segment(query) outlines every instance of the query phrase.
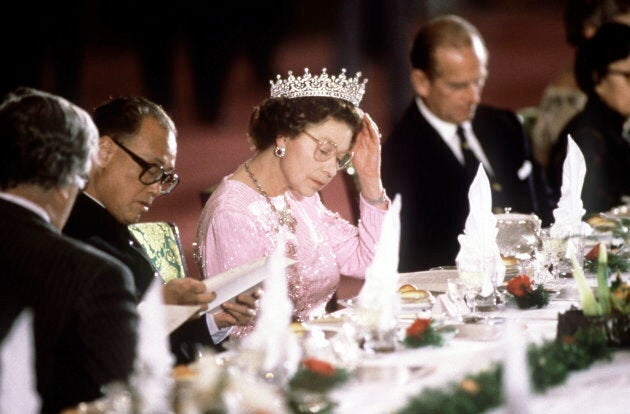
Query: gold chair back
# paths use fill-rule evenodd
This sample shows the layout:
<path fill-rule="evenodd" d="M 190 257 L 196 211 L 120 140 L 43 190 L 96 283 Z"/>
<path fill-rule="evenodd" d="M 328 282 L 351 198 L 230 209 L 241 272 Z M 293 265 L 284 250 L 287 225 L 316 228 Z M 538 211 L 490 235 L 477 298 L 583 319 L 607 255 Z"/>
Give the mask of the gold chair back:
<path fill-rule="evenodd" d="M 166 222 L 147 222 L 128 225 L 129 230 L 144 249 L 155 268 L 160 274 L 164 282 L 179 278 L 184 278 L 187 272 L 179 232 L 177 227 L 174 223 Z"/>

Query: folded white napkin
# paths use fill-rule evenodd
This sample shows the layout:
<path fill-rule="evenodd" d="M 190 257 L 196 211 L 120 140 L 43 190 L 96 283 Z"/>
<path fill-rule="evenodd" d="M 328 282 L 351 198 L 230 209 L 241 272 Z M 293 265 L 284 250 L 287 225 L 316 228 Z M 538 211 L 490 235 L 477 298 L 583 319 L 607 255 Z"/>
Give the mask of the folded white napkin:
<path fill-rule="evenodd" d="M 499 284 L 503 281 L 505 274 L 505 269 L 496 240 L 498 230 L 496 225 L 497 220 L 492 211 L 492 196 L 489 181 L 482 165 L 480 163 L 478 171 L 469 189 L 468 195 L 470 211 L 465 223 L 464 233 L 457 237 L 460 244 L 460 250 L 456 258 L 457 262 L 469 266 L 482 262 L 490 263 L 497 275 L 497 283 Z M 485 297 L 492 292 L 492 284 L 488 273 L 480 293 Z"/>
<path fill-rule="evenodd" d="M 436 301 L 432 308 L 431 315 L 436 316 L 442 315 L 447 316 L 452 318 L 464 313 L 464 310 L 461 310 L 458 303 L 453 302 L 449 297 L 448 294 L 441 294 L 437 296 Z"/>
<path fill-rule="evenodd" d="M 170 412 L 170 395 L 173 384 L 171 373 L 174 358 L 170 351 L 167 326 L 166 313 L 163 302 L 162 285 L 156 278 L 145 294 L 144 299 L 138 308 L 140 314 L 137 353 L 133 383 L 142 401 L 142 412 L 149 413 Z"/>
<path fill-rule="evenodd" d="M 0 348 L 0 413 L 18 413 L 33 414 L 39 412 L 40 399 L 36 391 L 35 364 L 32 313 L 27 310 L 21 313 L 14 323 L 12 328 L 5 338 Z"/>
<path fill-rule="evenodd" d="M 401 197 L 398 193 L 394 199 L 384 217 L 380 237 L 375 249 L 375 254 L 372 262 L 366 270 L 365 281 L 363 286 L 357 297 L 357 315 L 365 320 L 360 323 L 367 327 L 384 331 L 390 329 L 400 306 L 400 299 L 397 293 L 398 283 L 398 272 L 400 233 L 400 219 Z"/>
<path fill-rule="evenodd" d="M 563 166 L 561 192 L 557 208 L 553 211 L 554 222 L 550 229 L 550 236 L 560 238 L 568 236 L 572 234 L 590 234 L 592 230 L 588 224 L 581 220 L 586 211 L 583 207 L 581 196 L 586 170 L 586 166 L 584 157 L 578 146 L 569 134 L 568 138 L 567 153 Z"/>
<path fill-rule="evenodd" d="M 296 339 L 289 329 L 291 321 L 293 306 L 288 294 L 287 280 L 285 268 L 286 262 L 285 258 L 287 234 L 280 232 L 274 251 L 269 257 L 265 264 L 265 271 L 268 275 L 263 284 L 264 293 L 260 300 L 259 315 L 254 328 L 249 335 L 243 338 L 241 350 L 261 356 L 259 361 L 254 358 L 254 364 L 261 364 L 257 367 L 249 367 L 256 371 L 275 372 L 280 382 L 291 376 L 297 369 L 301 355 Z"/>

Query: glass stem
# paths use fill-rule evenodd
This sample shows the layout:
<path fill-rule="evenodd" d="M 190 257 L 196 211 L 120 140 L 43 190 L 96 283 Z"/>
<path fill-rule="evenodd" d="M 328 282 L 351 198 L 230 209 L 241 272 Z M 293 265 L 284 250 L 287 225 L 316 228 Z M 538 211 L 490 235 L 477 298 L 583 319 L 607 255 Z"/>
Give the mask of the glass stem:
<path fill-rule="evenodd" d="M 470 310 L 470 316 L 475 318 L 476 314 L 476 300 L 475 296 L 476 296 L 475 292 L 468 291 L 465 296 L 466 298 L 466 303 L 468 307 Z"/>

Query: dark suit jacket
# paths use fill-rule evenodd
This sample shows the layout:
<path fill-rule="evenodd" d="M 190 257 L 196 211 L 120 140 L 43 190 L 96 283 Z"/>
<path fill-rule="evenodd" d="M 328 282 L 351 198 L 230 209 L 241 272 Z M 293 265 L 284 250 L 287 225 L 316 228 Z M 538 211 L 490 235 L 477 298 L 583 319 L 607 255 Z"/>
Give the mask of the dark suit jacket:
<path fill-rule="evenodd" d="M 2 292 L 0 303 L 0 342 L 16 318 L 24 308 L 31 308 L 34 315 L 34 329 L 37 387 L 42 399 L 42 412 L 56 413 L 79 402 L 92 400 L 101 396 L 99 387 L 115 380 L 125 380 L 132 371 L 137 339 L 137 317 L 133 281 L 130 273 L 121 263 L 97 250 L 62 235 L 39 216 L 20 206 L 0 199 L 0 227 L 2 242 L 0 253 Z"/>
<path fill-rule="evenodd" d="M 548 170 L 549 181 L 553 192 L 553 198 L 556 204 L 560 197 L 563 164 L 566 157 L 567 143 L 567 135 L 570 134 L 584 155 L 587 169 L 582 194 L 582 199 L 587 213 L 596 213 L 606 211 L 623 203 L 621 199 L 622 195 L 630 195 L 630 142 L 623 139 L 622 132 L 625 118 L 611 109 L 596 96 L 591 96 L 584 109 L 579 113 L 565 126 L 552 150 Z"/>
<path fill-rule="evenodd" d="M 141 246 L 134 239 L 126 225 L 120 223 L 104 208 L 99 205 L 86 195 L 82 193 L 78 196 L 66 225 L 63 230 L 65 234 L 83 241 L 117 258 L 131 269 L 137 288 L 136 296 L 138 302 L 141 300 L 152 280 L 159 277 Z M 206 324 L 205 318 L 198 318 L 183 324 L 170 335 L 171 349 L 177 359 L 177 363 L 184 363 L 192 361 L 195 357 L 198 346 L 210 346 L 221 351 L 223 348 L 213 343 Z"/>
<path fill-rule="evenodd" d="M 437 132 L 422 115 L 414 100 L 408 108 L 388 139 L 384 142 L 382 157 L 382 173 L 384 185 L 391 198 L 399 192 L 402 197 L 401 220 L 400 272 L 424 270 L 435 266 L 452 265 L 459 250 L 458 235 L 462 233 L 469 208 L 467 193 L 472 179 L 466 177 L 465 169 L 459 162 Z M 535 177 L 541 180 L 539 167 L 533 164 L 536 174 L 521 182 L 516 173 L 526 160 L 532 161 L 528 144 L 518 118 L 511 112 L 480 105 L 472 122 L 473 129 L 494 171 L 494 175 L 488 174 L 492 189 L 493 209 L 502 213 L 504 207 L 511 207 L 513 212 L 540 212 L 537 202 Z"/>

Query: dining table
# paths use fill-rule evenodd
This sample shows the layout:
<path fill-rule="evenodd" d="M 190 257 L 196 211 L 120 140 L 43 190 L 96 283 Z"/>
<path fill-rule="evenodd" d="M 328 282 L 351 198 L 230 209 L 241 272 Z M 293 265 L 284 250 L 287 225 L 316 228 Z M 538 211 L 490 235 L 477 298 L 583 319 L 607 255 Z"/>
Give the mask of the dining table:
<path fill-rule="evenodd" d="M 352 413 L 377 414 L 397 412 L 405 407 L 411 399 L 428 389 L 441 389 L 513 357 L 514 344 L 541 344 L 555 339 L 559 314 L 581 306 L 573 278 L 550 282 L 556 289 L 553 297 L 547 306 L 539 309 L 520 309 L 509 302 L 486 312 L 481 312 L 482 320 L 475 323 L 463 323 L 458 315 L 446 315 L 437 303 L 447 298 L 447 279 L 458 275 L 456 270 L 438 270 L 399 274 L 399 285 L 408 284 L 430 291 L 436 300 L 431 306 L 420 306 L 415 310 L 409 306 L 403 306 L 397 316 L 398 329 L 401 333 L 417 318 L 432 318 L 442 324 L 451 324 L 455 329 L 446 337 L 443 345 L 408 349 L 399 340 L 393 352 L 362 352 L 349 381 L 328 394 L 334 406 L 333 413 Z M 572 413 L 593 412 L 617 413 L 628 412 L 627 397 L 630 387 L 630 350 L 621 348 L 614 350 L 611 361 L 598 361 L 585 370 L 570 373 L 567 381 L 540 394 L 532 392 L 531 384 L 526 383 L 528 375 L 524 374 L 519 377 L 528 391 L 526 399 L 521 394 L 519 405 L 524 413 Z M 354 309 L 348 306 L 324 318 L 314 319 L 306 323 L 307 328 L 336 332 L 353 317 Z M 596 286 L 595 275 L 586 275 L 589 286 Z M 505 406 L 493 410 L 498 413 L 515 411 Z M 630 279 L 630 274 L 622 274 L 623 281 Z"/>
<path fill-rule="evenodd" d="M 574 280 L 570 278 L 548 282 L 554 293 L 548 305 L 538 309 L 520 309 L 511 302 L 501 285 L 498 290 L 504 295 L 503 304 L 479 313 L 482 319 L 466 324 L 461 315 L 450 315 L 443 302 L 449 299 L 447 280 L 458 277 L 457 270 L 433 270 L 399 274 L 398 285 L 411 285 L 430 292 L 430 300 L 401 306 L 396 314 L 395 346 L 385 352 L 368 350 L 356 343 L 354 337 L 344 342 L 339 339 L 354 331 L 348 328 L 356 325 L 356 302 L 352 298 L 340 301 L 345 307 L 334 312 L 300 323 L 301 328 L 293 332 L 304 345 L 310 335 L 319 337 L 319 346 L 334 348 L 337 355 L 345 359 L 345 366 L 338 365 L 349 373 L 347 380 L 326 393 L 324 401 L 316 399 L 296 411 L 284 406 L 282 392 L 263 381 L 249 386 L 244 371 L 233 378 L 240 383 L 241 397 L 256 400 L 256 413 L 286 413 L 293 412 L 355 414 L 384 414 L 416 411 L 408 409 L 412 401 L 423 394 L 452 389 L 453 385 L 460 386 L 468 379 L 503 363 L 503 376 L 512 378 L 511 388 L 521 391 L 511 396 L 503 394 L 504 404 L 489 409 L 492 414 L 524 414 L 545 413 L 557 414 L 604 413 L 611 414 L 628 412 L 627 398 L 630 387 L 630 348 L 614 348 L 610 359 L 597 360 L 587 368 L 570 372 L 566 380 L 539 393 L 534 391 L 526 367 L 524 348 L 554 341 L 557 335 L 558 315 L 581 306 Z M 198 410 L 209 405 L 190 387 L 208 380 L 206 369 L 213 371 L 235 368 L 247 358 L 243 350 L 233 349 L 222 353 L 210 353 L 188 366 L 178 366 L 174 372 L 176 380 L 174 413 L 206 412 Z M 411 348 L 406 347 L 402 341 L 406 330 L 416 319 L 429 319 L 437 326 L 450 328 L 442 330 L 443 344 Z M 81 405 L 63 413 L 126 413 L 131 411 L 112 411 L 112 406 L 128 400 L 128 394 L 123 392 L 98 401 Z M 220 394 L 209 393 L 212 404 L 222 401 Z M 596 287 L 596 277 L 587 274 L 587 284 Z M 514 370 L 520 357 L 522 371 L 508 374 L 508 369 Z M 630 281 L 630 272 L 619 275 L 624 282 Z M 322 344 L 321 338 L 326 338 L 327 344 Z"/>

